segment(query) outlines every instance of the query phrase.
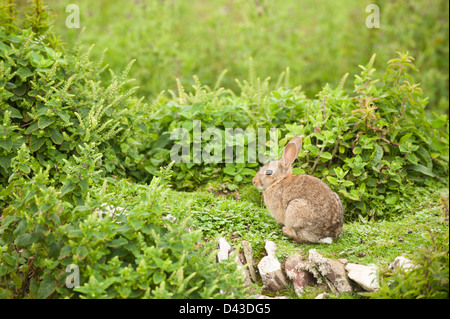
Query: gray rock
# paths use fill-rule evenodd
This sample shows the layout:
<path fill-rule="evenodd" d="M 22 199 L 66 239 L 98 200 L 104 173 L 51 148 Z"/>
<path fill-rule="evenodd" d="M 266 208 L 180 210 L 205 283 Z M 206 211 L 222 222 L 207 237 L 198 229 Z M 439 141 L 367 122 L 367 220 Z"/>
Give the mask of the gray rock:
<path fill-rule="evenodd" d="M 399 256 L 395 258 L 393 263 L 390 264 L 390 269 L 395 269 L 402 268 L 405 270 L 411 270 L 417 267 L 417 265 L 413 263 L 410 259 L 407 258 L 402 256 Z"/>
<path fill-rule="evenodd" d="M 327 299 L 326 297 L 329 295 L 326 293 L 321 293 L 314 298 L 315 299 Z"/>
<path fill-rule="evenodd" d="M 247 288 L 248 287 L 250 286 L 252 282 L 250 278 L 250 276 L 249 269 L 243 265 L 245 265 L 245 258 L 243 254 L 239 252 L 240 253 L 236 254 L 235 261 L 237 263 L 237 267 L 244 275 L 244 284 Z"/>
<path fill-rule="evenodd" d="M 288 297 L 284 296 L 269 297 L 269 296 L 258 294 L 254 295 L 252 295 L 247 298 L 248 299 L 289 299 Z"/>
<path fill-rule="evenodd" d="M 303 260 L 301 255 L 295 255 L 287 258 L 285 265 L 285 272 L 288 278 L 292 283 L 294 287 L 296 294 L 300 297 L 304 291 L 305 287 L 309 285 L 313 285 L 318 281 L 314 278 L 313 274 L 306 270 L 307 266 L 307 261 Z"/>
<path fill-rule="evenodd" d="M 361 265 L 352 263 L 348 263 L 345 267 L 348 273 L 348 277 L 354 281 L 359 285 L 365 290 L 370 292 L 379 290 L 379 286 L 378 269 L 376 265 Z"/>
<path fill-rule="evenodd" d="M 244 274 L 244 285 L 248 287 L 251 285 L 250 273 L 248 268 L 244 266 L 246 263 L 246 259 L 242 253 L 238 252 L 234 255 L 234 260 L 237 264 L 237 268 Z M 217 262 L 221 262 L 231 257 L 233 253 L 233 249 L 231 245 L 222 237 L 220 237 L 218 246 L 219 250 L 217 254 Z"/>
<path fill-rule="evenodd" d="M 247 241 L 243 239 L 242 244 L 246 263 L 248 266 L 248 270 L 250 274 L 251 280 L 256 283 L 258 279 L 254 268 L 253 253 L 251 244 Z"/>
<path fill-rule="evenodd" d="M 339 260 L 342 264 L 347 265 L 348 264 L 348 260 L 343 258 L 342 259 L 338 259 L 338 262 Z"/>
<path fill-rule="evenodd" d="M 231 245 L 222 237 L 220 237 L 218 246 L 219 250 L 217 257 L 218 262 L 220 262 L 223 260 L 228 259 L 230 252 L 231 254 L 232 249 Z"/>
<path fill-rule="evenodd" d="M 309 252 L 307 268 L 306 270 L 310 271 L 314 276 L 317 279 L 318 283 L 326 283 L 333 292 L 342 293 L 352 293 L 352 288 L 348 279 L 345 271 L 345 267 L 340 261 L 324 257 L 317 252 L 316 249 L 311 249 Z"/>
<path fill-rule="evenodd" d="M 275 258 L 276 244 L 270 241 L 266 241 L 265 247 L 267 252 L 267 256 L 263 257 L 258 265 L 258 269 L 263 283 L 263 290 L 270 292 L 276 292 L 282 290 L 286 288 L 286 280 L 282 271 L 280 262 Z"/>

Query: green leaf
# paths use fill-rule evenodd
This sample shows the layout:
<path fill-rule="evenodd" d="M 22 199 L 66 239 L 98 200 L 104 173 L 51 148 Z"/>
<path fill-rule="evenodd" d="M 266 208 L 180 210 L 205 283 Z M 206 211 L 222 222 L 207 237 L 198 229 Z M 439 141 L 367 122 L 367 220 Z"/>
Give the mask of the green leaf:
<path fill-rule="evenodd" d="M 55 282 L 50 276 L 46 276 L 40 285 L 38 292 L 38 298 L 43 299 L 48 298 L 55 290 L 57 286 Z"/>
<path fill-rule="evenodd" d="M 122 246 L 128 244 L 128 240 L 122 237 L 120 238 L 114 239 L 107 243 L 107 246 L 112 247 L 117 247 Z"/>
<path fill-rule="evenodd" d="M 30 62 L 33 67 L 39 67 L 40 65 L 44 60 L 44 59 L 37 51 L 33 51 L 30 56 Z"/>
<path fill-rule="evenodd" d="M 446 125 L 448 120 L 446 114 L 440 115 L 439 115 L 434 112 L 432 114 L 437 118 L 435 119 L 434 119 L 429 122 L 432 127 L 437 129 L 442 127 Z"/>
<path fill-rule="evenodd" d="M 12 273 L 11 276 L 14 283 L 17 289 L 20 289 L 22 287 L 23 281 L 20 275 L 15 273 Z"/>
<path fill-rule="evenodd" d="M 0 159 L 0 167 L 2 167 L 5 171 L 8 170 L 11 164 L 11 159 L 13 156 L 12 154 L 8 156 L 1 156 Z"/>
<path fill-rule="evenodd" d="M 60 222 L 60 217 L 57 215 L 59 214 L 51 213 L 49 217 L 50 217 L 53 222 L 56 226 L 59 226 Z"/>
<path fill-rule="evenodd" d="M 82 193 L 82 194 L 86 194 L 88 187 L 88 182 L 84 179 L 82 180 L 80 180 L 78 184 L 80 186 Z"/>
<path fill-rule="evenodd" d="M 18 224 L 16 228 L 13 233 L 13 235 L 17 236 L 17 237 L 25 233 L 26 227 L 27 229 L 28 222 L 24 219 L 22 219 Z"/>
<path fill-rule="evenodd" d="M 26 166 L 28 165 L 22 164 L 20 163 L 18 166 L 19 169 L 23 172 L 27 174 L 29 174 L 31 170 L 30 167 Z"/>
<path fill-rule="evenodd" d="M 58 259 L 62 259 L 71 255 L 72 253 L 72 247 L 71 249 L 70 245 L 67 244 L 61 248 L 60 252 L 59 257 Z"/>
<path fill-rule="evenodd" d="M 416 165 L 417 163 L 418 165 L 419 159 L 418 157 L 413 154 L 415 153 L 410 153 L 405 156 L 407 160 L 411 163 Z"/>
<path fill-rule="evenodd" d="M 11 106 L 10 106 L 6 109 L 11 112 L 10 117 L 11 118 L 17 118 L 22 119 L 23 117 L 20 112 L 20 111 L 15 108 Z"/>
<path fill-rule="evenodd" d="M 69 182 L 67 183 L 62 187 L 60 197 L 62 197 L 66 194 L 73 191 L 75 188 L 77 186 Z"/>
<path fill-rule="evenodd" d="M 338 181 L 336 177 L 330 176 L 328 176 L 326 177 L 329 182 L 333 185 L 337 185 L 338 183 Z"/>
<path fill-rule="evenodd" d="M 326 159 L 324 160 L 328 161 L 332 159 L 332 154 L 328 152 L 323 152 L 320 156 L 321 159 Z"/>
<path fill-rule="evenodd" d="M 45 115 L 51 108 L 47 106 L 43 105 L 43 106 L 38 107 L 36 114 L 38 118 L 45 116 Z"/>
<path fill-rule="evenodd" d="M 34 122 L 25 130 L 25 134 L 29 134 L 37 130 L 38 128 L 39 130 L 38 123 L 39 122 Z"/>
<path fill-rule="evenodd" d="M 12 90 L 13 92 L 16 96 L 11 98 L 12 102 L 13 101 L 20 99 L 24 95 L 27 90 L 27 84 L 25 83 L 17 87 Z"/>
<path fill-rule="evenodd" d="M 354 184 L 353 182 L 348 180 L 344 180 L 342 183 L 343 186 L 346 187 L 350 187 L 354 185 Z"/>
<path fill-rule="evenodd" d="M 356 146 L 353 150 L 353 154 L 357 155 L 362 153 L 362 148 L 358 146 Z"/>
<path fill-rule="evenodd" d="M 407 165 L 405 168 L 408 170 L 412 170 L 423 174 L 429 176 L 434 177 L 436 176 L 432 171 L 431 169 L 425 166 L 419 164 L 417 165 Z"/>
<path fill-rule="evenodd" d="M 348 198 L 354 201 L 359 201 L 360 198 L 359 198 L 358 194 L 351 192 L 350 193 L 344 190 L 340 190 L 339 192 L 344 195 L 344 197 Z"/>
<path fill-rule="evenodd" d="M 409 133 L 401 137 L 399 143 L 401 144 L 405 144 L 409 139 L 412 135 L 412 133 Z"/>
<path fill-rule="evenodd" d="M 304 145 L 304 148 L 309 151 L 313 155 L 318 155 L 320 151 L 319 148 L 318 149 L 315 145 L 309 144 L 308 145 Z"/>
<path fill-rule="evenodd" d="M 132 229 L 139 230 L 143 227 L 144 223 L 142 220 L 131 220 L 129 221 L 130 225 L 134 228 Z"/>
<path fill-rule="evenodd" d="M 162 281 L 166 279 L 166 275 L 165 272 L 157 271 L 155 272 L 154 272 L 153 276 L 153 280 L 155 284 L 158 284 L 162 282 Z"/>
<path fill-rule="evenodd" d="M 45 141 L 45 139 L 43 138 L 39 138 L 33 135 L 32 135 L 30 139 L 30 145 L 29 143 L 30 149 L 30 151 L 33 152 L 37 151 L 41 148 Z"/>
<path fill-rule="evenodd" d="M 33 74 L 28 67 L 20 67 L 17 71 L 17 75 L 19 75 L 20 76 L 22 80 L 27 78 L 28 77 L 32 76 Z"/>
<path fill-rule="evenodd" d="M 230 175 L 235 175 L 236 171 L 235 172 L 235 167 L 230 165 L 228 166 L 226 166 L 223 170 L 224 173 Z"/>
<path fill-rule="evenodd" d="M 9 138 L 5 140 L 0 140 L 0 147 L 4 148 L 7 152 L 10 152 L 12 148 L 13 144 L 13 140 L 12 142 L 11 138 Z"/>
<path fill-rule="evenodd" d="M 81 212 L 90 210 L 91 208 L 88 206 L 80 205 L 78 207 L 77 205 L 74 209 L 74 212 L 77 211 Z"/>
<path fill-rule="evenodd" d="M 38 126 L 41 130 L 42 129 L 50 125 L 54 122 L 54 119 L 50 118 L 47 117 L 47 116 L 43 116 L 39 118 L 38 122 Z"/>
<path fill-rule="evenodd" d="M 15 243 L 17 245 L 23 247 L 27 246 L 31 244 L 35 241 L 35 237 L 30 234 L 26 233 L 21 235 L 20 235 L 16 238 Z"/>
<path fill-rule="evenodd" d="M 12 294 L 12 291 L 8 290 L 9 289 L 0 288 L 0 299 L 9 299 Z"/>
<path fill-rule="evenodd" d="M 377 144 L 376 144 L 374 152 L 372 153 L 370 161 L 370 165 L 372 168 L 377 166 L 380 161 L 383 157 L 384 153 L 383 149 Z"/>
<path fill-rule="evenodd" d="M 58 129 L 53 128 L 50 133 L 51 133 L 51 138 L 54 144 L 60 145 L 62 144 L 64 140 L 63 136 L 59 131 Z"/>
<path fill-rule="evenodd" d="M 83 245 L 82 246 L 78 246 L 76 250 L 76 254 L 79 260 L 84 259 L 89 253 L 89 251 L 87 247 Z"/>
<path fill-rule="evenodd" d="M 248 175 L 252 176 L 256 174 L 257 173 L 253 170 L 248 168 L 244 168 L 243 170 L 242 168 L 241 174 L 244 175 Z"/>
<path fill-rule="evenodd" d="M 56 114 L 67 124 L 71 123 L 70 122 L 70 115 L 67 113 L 65 113 L 60 111 L 56 111 Z"/>

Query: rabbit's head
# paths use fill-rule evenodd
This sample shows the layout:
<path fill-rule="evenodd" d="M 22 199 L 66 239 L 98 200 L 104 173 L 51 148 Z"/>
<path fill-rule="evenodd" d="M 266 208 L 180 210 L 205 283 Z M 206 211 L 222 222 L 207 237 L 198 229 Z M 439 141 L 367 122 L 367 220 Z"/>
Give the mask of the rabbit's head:
<path fill-rule="evenodd" d="M 278 160 L 269 163 L 262 167 L 253 179 L 253 184 L 259 189 L 265 190 L 266 189 L 275 183 L 279 182 L 288 176 L 292 175 L 292 164 L 298 156 L 301 150 L 302 144 L 302 139 L 296 135 L 285 147 L 282 158 Z"/>

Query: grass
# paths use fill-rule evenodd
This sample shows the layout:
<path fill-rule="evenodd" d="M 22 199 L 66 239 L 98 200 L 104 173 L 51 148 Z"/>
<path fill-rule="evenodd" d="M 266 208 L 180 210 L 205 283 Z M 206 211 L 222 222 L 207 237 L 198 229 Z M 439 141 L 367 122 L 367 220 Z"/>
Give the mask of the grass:
<path fill-rule="evenodd" d="M 237 248 L 242 240 L 247 240 L 252 244 L 254 258 L 257 263 L 265 255 L 264 240 L 271 240 L 275 242 L 278 248 L 276 256 L 282 263 L 289 256 L 295 254 L 307 255 L 309 250 L 314 248 L 325 257 L 337 259 L 344 258 L 353 263 L 366 264 L 375 264 L 381 268 L 386 268 L 398 256 L 402 255 L 411 256 L 420 246 L 432 246 L 433 240 L 430 235 L 430 229 L 434 237 L 441 236 L 448 238 L 448 222 L 444 218 L 439 202 L 440 193 L 447 190 L 433 190 L 417 189 L 415 196 L 411 196 L 411 202 L 406 204 L 404 213 L 390 220 L 346 222 L 341 237 L 331 245 L 301 244 L 294 242 L 283 235 L 281 228 L 270 215 L 266 208 L 244 198 L 236 200 L 231 196 L 215 196 L 212 192 L 202 191 L 189 193 L 172 191 L 168 192 L 172 214 L 180 219 L 189 218 L 189 225 L 196 229 L 201 229 L 204 234 L 204 240 L 217 241 L 220 236 L 224 237 Z M 313 298 L 328 288 L 321 286 L 307 288 L 303 298 Z M 292 285 L 288 285 L 287 289 L 279 294 L 292 298 L 296 298 Z M 261 284 L 254 284 L 249 291 L 249 295 L 260 292 Z M 359 295 L 343 295 L 338 298 L 357 298 Z"/>

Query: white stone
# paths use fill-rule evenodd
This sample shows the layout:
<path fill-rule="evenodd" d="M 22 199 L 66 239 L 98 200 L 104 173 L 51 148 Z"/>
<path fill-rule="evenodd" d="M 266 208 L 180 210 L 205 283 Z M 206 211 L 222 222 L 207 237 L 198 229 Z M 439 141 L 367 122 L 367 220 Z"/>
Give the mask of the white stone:
<path fill-rule="evenodd" d="M 223 260 L 228 259 L 229 255 L 232 250 L 232 248 L 230 244 L 222 237 L 220 237 L 219 240 L 219 251 L 217 255 L 218 262 L 220 262 Z"/>
<path fill-rule="evenodd" d="M 417 267 L 411 260 L 407 258 L 402 256 L 397 256 L 394 261 L 390 266 L 391 269 L 403 268 L 405 270 L 411 270 Z"/>
<path fill-rule="evenodd" d="M 282 290 L 286 288 L 286 280 L 281 269 L 281 264 L 275 257 L 276 248 L 276 244 L 270 241 L 266 241 L 265 247 L 268 254 L 267 256 L 263 257 L 258 265 L 258 269 L 263 283 L 263 290 L 271 292 L 276 292 Z"/>
<path fill-rule="evenodd" d="M 378 269 L 376 265 L 363 265 L 351 263 L 348 263 L 345 267 L 348 273 L 348 277 L 361 286 L 364 290 L 372 292 L 373 291 L 378 291 L 379 287 Z"/>
<path fill-rule="evenodd" d="M 289 299 L 288 297 L 284 296 L 269 297 L 269 296 L 258 294 L 254 295 L 252 295 L 246 298 L 249 299 Z"/>
<path fill-rule="evenodd" d="M 265 242 L 265 248 L 268 256 L 274 256 L 276 251 L 277 250 L 276 245 L 274 242 L 267 240 Z"/>
<path fill-rule="evenodd" d="M 316 299 L 327 299 L 325 298 L 329 295 L 326 293 L 321 293 L 314 298 Z"/>

